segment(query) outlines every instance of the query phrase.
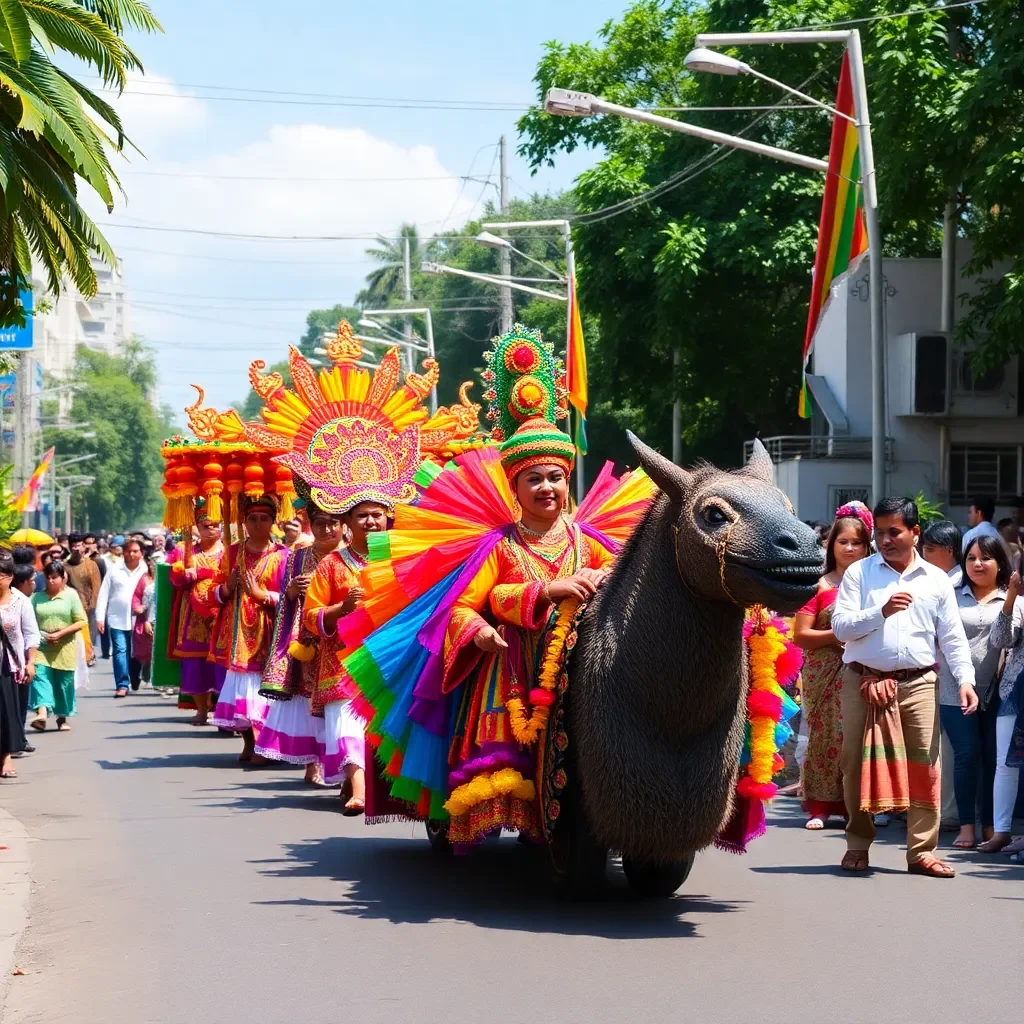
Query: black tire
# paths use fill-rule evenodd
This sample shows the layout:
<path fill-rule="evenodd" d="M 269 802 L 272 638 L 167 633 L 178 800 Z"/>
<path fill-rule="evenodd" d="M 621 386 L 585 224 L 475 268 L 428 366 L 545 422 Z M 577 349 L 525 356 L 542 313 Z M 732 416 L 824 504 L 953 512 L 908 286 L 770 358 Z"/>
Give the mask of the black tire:
<path fill-rule="evenodd" d="M 567 901 L 585 901 L 597 899 L 605 887 L 608 850 L 595 839 L 581 810 L 571 806 L 564 810 L 547 849 L 548 876 L 556 896 Z"/>
<path fill-rule="evenodd" d="M 447 823 L 432 821 L 425 822 L 427 838 L 434 853 L 441 856 L 451 856 L 453 852 L 453 847 L 448 837 L 448 827 Z"/>
<path fill-rule="evenodd" d="M 622 862 L 623 870 L 632 891 L 637 897 L 648 899 L 664 899 L 672 896 L 687 879 L 693 866 L 695 854 L 691 853 L 685 858 L 667 863 L 658 863 L 638 861 L 624 857 Z"/>

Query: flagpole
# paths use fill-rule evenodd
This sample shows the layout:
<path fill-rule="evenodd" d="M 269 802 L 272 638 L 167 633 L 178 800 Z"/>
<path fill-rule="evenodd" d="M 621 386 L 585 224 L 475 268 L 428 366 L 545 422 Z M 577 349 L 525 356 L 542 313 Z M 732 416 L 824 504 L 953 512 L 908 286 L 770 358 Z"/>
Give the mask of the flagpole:
<path fill-rule="evenodd" d="M 572 335 L 572 328 L 575 309 L 578 299 L 575 293 L 575 258 L 570 224 L 566 221 L 562 228 L 564 236 L 565 250 L 566 276 L 569 281 L 570 293 L 570 307 L 567 311 L 566 339 L 568 356 L 568 348 Z M 575 466 L 576 501 L 578 506 L 582 502 L 586 491 L 585 478 L 584 455 L 578 451 Z M 574 409 L 578 430 L 581 411 Z"/>

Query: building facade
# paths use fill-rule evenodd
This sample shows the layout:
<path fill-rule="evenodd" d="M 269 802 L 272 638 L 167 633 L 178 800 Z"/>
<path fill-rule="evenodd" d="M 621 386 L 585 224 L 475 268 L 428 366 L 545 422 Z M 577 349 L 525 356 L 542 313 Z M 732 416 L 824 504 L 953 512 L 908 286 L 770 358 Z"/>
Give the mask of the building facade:
<path fill-rule="evenodd" d="M 981 375 L 974 372 L 971 349 L 939 330 L 942 262 L 937 259 L 888 259 L 883 262 L 886 389 L 886 492 L 924 496 L 944 504 L 948 517 L 963 525 L 972 496 L 989 494 L 997 500 L 997 517 L 1009 514 L 1009 500 L 1024 493 L 1024 408 L 1021 358 L 1015 355 L 1005 364 Z M 870 493 L 871 378 L 868 267 L 866 260 L 858 271 L 834 290 L 816 336 L 810 384 L 815 403 L 810 435 L 763 439 L 776 464 L 778 485 L 789 495 L 802 519 L 829 521 L 838 505 L 855 497 L 869 504 L 877 497 Z M 966 245 L 960 245 L 956 311 L 961 316 L 966 298 L 977 293 L 980 281 L 965 275 Z"/>

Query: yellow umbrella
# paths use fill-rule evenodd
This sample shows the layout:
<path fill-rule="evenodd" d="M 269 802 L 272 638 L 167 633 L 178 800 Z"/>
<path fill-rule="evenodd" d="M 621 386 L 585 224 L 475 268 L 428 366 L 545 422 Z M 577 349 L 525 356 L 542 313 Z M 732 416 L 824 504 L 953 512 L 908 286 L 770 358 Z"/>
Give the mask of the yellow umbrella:
<path fill-rule="evenodd" d="M 21 528 L 13 533 L 9 539 L 9 544 L 27 544 L 36 547 L 54 544 L 54 539 L 45 533 L 39 530 L 31 528 Z"/>

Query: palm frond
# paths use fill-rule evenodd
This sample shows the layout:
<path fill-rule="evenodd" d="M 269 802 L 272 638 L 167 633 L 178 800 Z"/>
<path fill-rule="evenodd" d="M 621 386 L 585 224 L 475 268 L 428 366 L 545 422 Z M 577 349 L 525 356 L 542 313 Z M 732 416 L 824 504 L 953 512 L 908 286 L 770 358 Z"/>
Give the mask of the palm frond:
<path fill-rule="evenodd" d="M 0 0 L 0 47 L 8 52 L 18 64 L 30 57 L 32 37 L 30 22 L 20 0 Z"/>
<path fill-rule="evenodd" d="M 140 0 L 77 0 L 80 6 L 96 14 L 110 27 L 119 34 L 123 33 L 126 25 L 144 32 L 163 32 L 162 27 L 151 11 L 148 5 Z"/>
<path fill-rule="evenodd" d="M 103 121 L 111 127 L 117 134 L 117 142 L 112 144 L 119 150 L 123 150 L 126 143 L 131 144 L 129 139 L 125 136 L 122 122 L 118 113 L 112 106 L 95 93 L 59 67 L 55 67 L 56 73 L 65 81 L 67 85 L 77 93 L 85 103 L 95 111 Z"/>

